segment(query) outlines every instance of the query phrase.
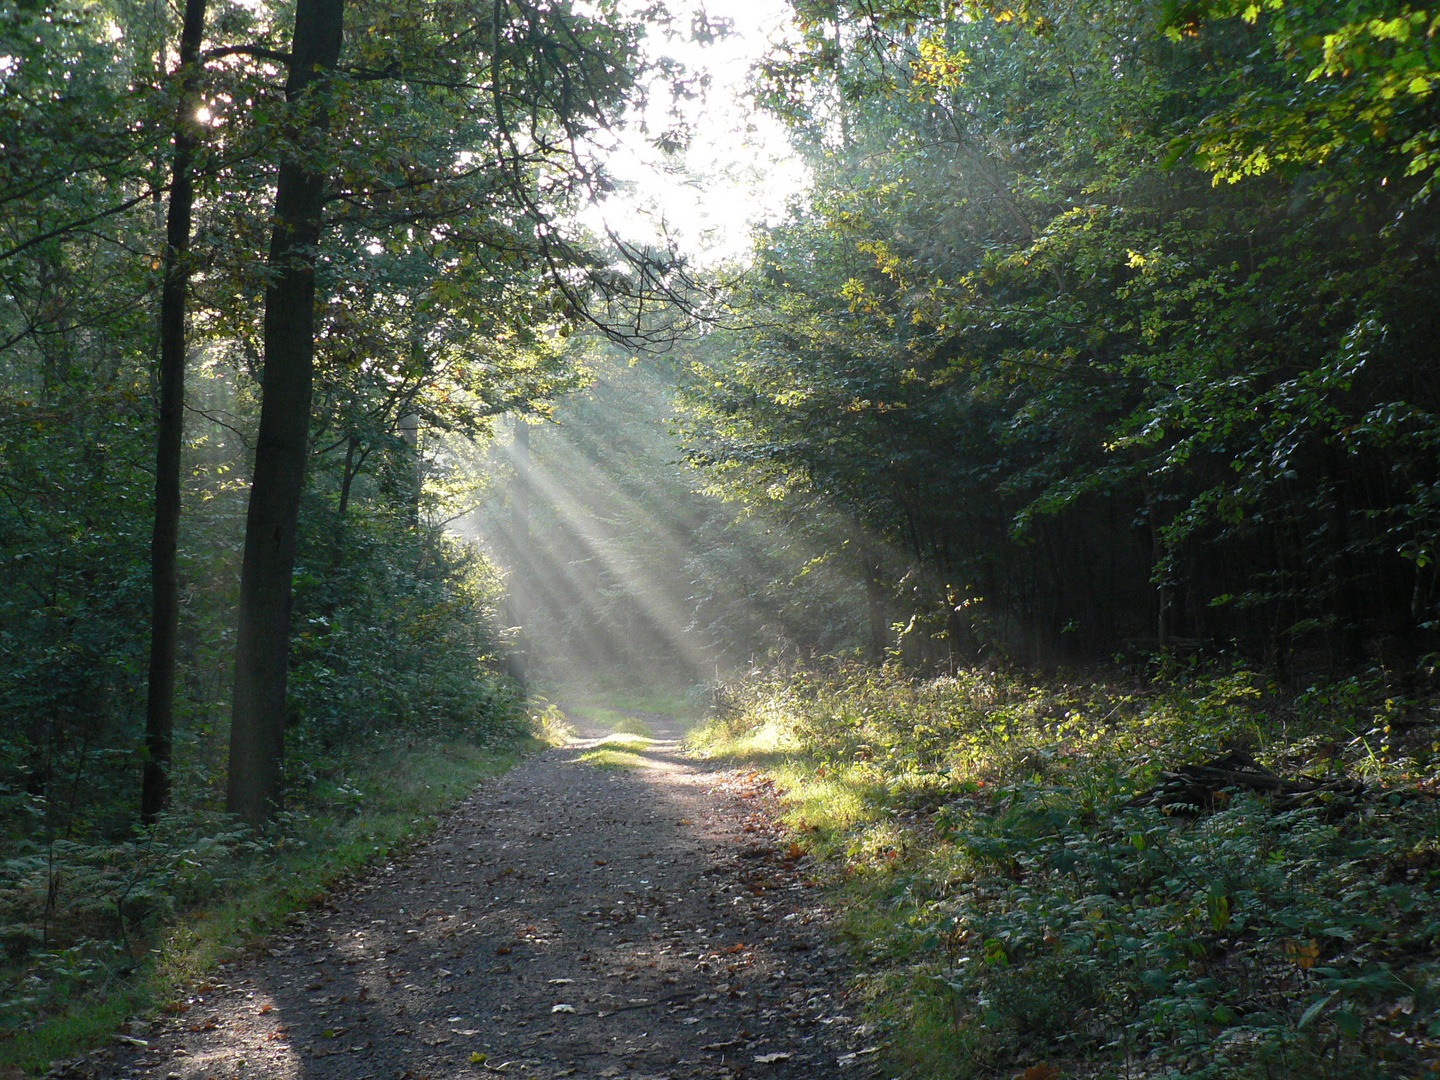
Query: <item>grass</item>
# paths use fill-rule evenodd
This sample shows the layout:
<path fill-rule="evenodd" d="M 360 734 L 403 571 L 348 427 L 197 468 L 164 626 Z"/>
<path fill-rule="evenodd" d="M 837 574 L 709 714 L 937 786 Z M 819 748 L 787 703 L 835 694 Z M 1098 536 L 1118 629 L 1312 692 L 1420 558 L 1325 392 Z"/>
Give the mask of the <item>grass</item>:
<path fill-rule="evenodd" d="M 613 732 L 644 737 L 648 738 L 653 735 L 653 729 L 650 723 L 639 717 L 633 716 L 621 709 L 590 705 L 576 705 L 568 707 L 571 713 L 598 726 L 607 728 Z"/>
<path fill-rule="evenodd" d="M 535 693 L 551 701 L 562 702 L 568 712 L 601 725 L 620 724 L 619 730 L 630 730 L 632 725 L 638 728 L 630 733 L 648 735 L 649 731 L 637 730 L 641 726 L 649 727 L 643 718 L 647 714 L 671 718 L 687 725 L 698 718 L 702 709 L 696 698 L 688 692 L 674 688 L 636 685 L 604 685 L 588 682 L 558 682 L 536 688 Z"/>
<path fill-rule="evenodd" d="M 302 804 L 284 818 L 271 836 L 255 837 L 233 832 L 217 821 L 176 816 L 161 825 L 145 845 L 121 845 L 96 857 L 129 859 L 140 886 L 125 900 L 151 901 L 150 914 L 138 914 L 128 930 L 120 923 L 125 956 L 143 956 L 126 976 L 116 963 L 80 979 L 63 950 L 39 954 L 39 961 L 60 957 L 49 969 L 10 969 L 0 973 L 12 997 L 3 1003 L 13 1022 L 29 1012 L 32 1021 L 0 1033 L 0 1068 L 42 1072 L 55 1059 L 69 1057 L 101 1041 L 132 1018 L 147 1016 L 184 996 L 187 987 L 203 981 L 218 966 L 259 943 L 299 911 L 323 902 L 327 893 L 368 866 L 421 837 L 480 780 L 506 770 L 542 745 L 542 740 L 527 736 L 482 746 L 451 739 L 408 739 L 382 749 L 372 745 L 334 762 L 308 787 Z M 49 983 L 50 996 L 43 1003 L 14 995 L 13 987 Z M 83 880 L 83 862 L 74 871 Z"/>
<path fill-rule="evenodd" d="M 640 753 L 652 743 L 651 738 L 623 732 L 609 736 L 591 749 L 579 755 L 579 760 L 600 768 L 609 769 L 646 767 L 650 762 Z"/>
<path fill-rule="evenodd" d="M 887 1028 L 890 1073 L 919 1078 L 1100 1077 L 1440 1077 L 1440 817 L 1434 701 L 1402 698 L 1360 678 L 1287 695 L 1258 676 L 1239 671 L 1079 684 L 976 673 L 929 681 L 854 666 L 731 687 L 727 708 L 691 736 L 694 747 L 768 770 L 785 790 L 788 823 L 825 869 L 844 913 L 843 930 L 863 960 L 860 990 L 872 1018 Z M 1204 760 L 1239 747 L 1286 775 L 1356 776 L 1373 792 L 1355 807 L 1334 800 L 1278 813 L 1264 800 L 1237 792 L 1208 812 L 1165 813 L 1124 803 L 1156 782 L 1161 768 Z"/>

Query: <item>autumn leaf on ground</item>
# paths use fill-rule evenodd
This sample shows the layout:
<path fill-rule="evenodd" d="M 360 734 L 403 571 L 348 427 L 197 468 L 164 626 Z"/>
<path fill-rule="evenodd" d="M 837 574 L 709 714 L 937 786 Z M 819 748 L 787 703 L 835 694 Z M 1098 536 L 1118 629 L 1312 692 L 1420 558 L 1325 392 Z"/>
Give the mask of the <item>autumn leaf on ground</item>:
<path fill-rule="evenodd" d="M 1017 1074 L 1015 1080 L 1054 1080 L 1059 1071 L 1047 1063 L 1043 1062 L 1026 1068 L 1022 1073 Z"/>
<path fill-rule="evenodd" d="M 1287 942 L 1285 946 L 1285 952 L 1302 970 L 1306 970 L 1314 965 L 1319 956 L 1320 948 L 1318 941 L 1312 940 L 1306 943 L 1292 942 Z"/>

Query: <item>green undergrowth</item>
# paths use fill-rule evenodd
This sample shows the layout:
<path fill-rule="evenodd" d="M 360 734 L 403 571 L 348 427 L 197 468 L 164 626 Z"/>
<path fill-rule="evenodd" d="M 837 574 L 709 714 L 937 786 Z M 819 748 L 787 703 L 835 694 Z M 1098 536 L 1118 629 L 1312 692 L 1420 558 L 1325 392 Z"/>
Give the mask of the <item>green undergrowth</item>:
<path fill-rule="evenodd" d="M 0 1068 L 39 1071 L 102 1040 L 118 1028 L 182 999 L 188 988 L 280 927 L 297 912 L 324 902 L 328 892 L 369 865 L 417 840 L 481 779 L 502 772 L 543 744 L 533 735 L 508 735 L 482 742 L 437 737 L 372 740 L 325 762 L 270 831 L 261 835 L 239 827 L 215 812 L 192 811 L 171 813 L 150 830 L 119 843 L 65 843 L 6 860 L 0 868 L 0 903 L 8 951 L 0 972 Z"/>
<path fill-rule="evenodd" d="M 1286 695 L 1249 672 L 1079 684 L 974 672 L 926 682 L 855 666 L 826 674 L 791 674 L 729 687 L 692 743 L 703 752 L 756 764 L 779 780 L 797 838 L 828 869 L 861 967 L 861 996 L 884 1027 L 893 1070 L 909 1077 L 1432 1077 L 1440 1075 L 1440 834 L 1434 701 L 1404 699 L 1360 678 Z M 1225 790 L 1212 806 L 1160 810 L 1124 804 L 1156 783 L 1161 771 L 1238 748 L 1283 776 L 1362 780 L 1368 792 L 1354 803 L 1339 795 L 1280 812 L 1264 797 Z"/>

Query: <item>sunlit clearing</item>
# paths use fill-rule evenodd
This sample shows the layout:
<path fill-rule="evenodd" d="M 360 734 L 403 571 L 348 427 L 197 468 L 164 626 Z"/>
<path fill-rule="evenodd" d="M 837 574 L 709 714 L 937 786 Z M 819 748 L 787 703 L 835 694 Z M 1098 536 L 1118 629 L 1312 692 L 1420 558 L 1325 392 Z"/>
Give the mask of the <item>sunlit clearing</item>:
<path fill-rule="evenodd" d="M 577 689 L 606 678 L 638 688 L 666 686 L 679 690 L 734 669 L 735 663 L 713 640 L 694 626 L 694 587 L 689 565 L 694 553 L 687 537 L 700 523 L 694 519 L 691 491 L 677 482 L 661 483 L 678 452 L 657 417 L 621 431 L 625 419 L 602 414 L 592 419 L 562 412 L 562 423 L 524 428 L 495 448 L 494 463 L 501 496 L 458 528 L 481 541 L 507 574 L 507 621 L 521 628 L 520 649 L 527 678 L 541 675 Z M 643 456 L 661 476 L 648 486 L 617 453 L 635 450 L 635 440 L 648 441 Z M 628 402 L 640 408 L 664 409 L 664 397 L 633 376 L 627 379 Z M 596 721 L 611 727 L 609 716 Z"/>
<path fill-rule="evenodd" d="M 481 545 L 503 572 L 506 593 L 500 617 L 512 634 L 512 671 L 592 728 L 650 733 L 645 724 L 652 712 L 660 717 L 700 716 L 710 709 L 711 685 L 753 667 L 823 651 L 851 650 L 866 640 L 867 601 L 857 553 L 881 551 L 879 541 L 850 544 L 861 532 L 838 515 L 819 523 L 814 509 L 793 522 L 704 492 L 707 477 L 682 462 L 683 450 L 673 429 L 675 387 L 663 366 L 607 354 L 595 357 L 597 384 L 561 404 L 552 423 L 511 422 L 484 462 L 490 493 L 479 510 L 451 527 Z"/>

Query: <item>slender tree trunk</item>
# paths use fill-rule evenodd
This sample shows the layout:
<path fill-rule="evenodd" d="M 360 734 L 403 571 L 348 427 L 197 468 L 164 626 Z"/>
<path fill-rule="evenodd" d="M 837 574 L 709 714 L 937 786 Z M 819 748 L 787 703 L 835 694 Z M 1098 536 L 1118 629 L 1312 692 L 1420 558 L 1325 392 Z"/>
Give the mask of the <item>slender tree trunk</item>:
<path fill-rule="evenodd" d="M 523 416 L 514 416 L 513 440 L 513 460 L 516 477 L 512 507 L 512 539 L 523 555 L 528 551 L 530 539 L 531 495 L 531 474 L 530 435 L 529 425 Z"/>
<path fill-rule="evenodd" d="M 316 249 L 320 238 L 325 174 L 293 157 L 282 162 L 277 178 L 275 218 L 268 263 L 272 277 L 265 296 L 263 393 L 242 567 L 226 809 L 252 824 L 269 819 L 281 805 L 286 686 L 297 519 L 307 457 L 313 371 Z M 326 84 L 338 61 L 343 34 L 343 0 L 298 0 L 287 94 L 290 103 L 319 96 L 308 111 L 307 133 L 323 132 L 328 126 Z"/>
<path fill-rule="evenodd" d="M 193 198 L 191 169 L 196 141 L 194 130 L 199 57 L 207 0 L 186 0 L 179 43 L 180 100 L 176 122 L 172 185 L 167 214 L 163 282 L 160 313 L 159 404 L 154 513 L 151 549 L 152 614 L 145 743 L 147 754 L 142 780 L 141 819 L 151 823 L 170 803 L 174 696 L 178 638 L 178 590 L 177 551 L 181 493 L 180 481 L 186 351 L 186 319 Z"/>
<path fill-rule="evenodd" d="M 405 479 L 408 486 L 405 493 L 407 505 L 407 516 L 411 529 L 418 528 L 420 517 L 420 503 L 423 484 L 423 466 L 419 446 L 419 417 L 416 413 L 408 411 L 398 417 L 397 424 L 405 447 L 408 459 L 405 463 L 409 474 Z"/>
<path fill-rule="evenodd" d="M 346 457 L 343 470 L 339 501 L 336 515 L 342 518 L 347 514 L 353 482 L 364 460 L 365 454 L 358 454 L 359 448 L 359 438 L 353 435 L 348 438 Z"/>

